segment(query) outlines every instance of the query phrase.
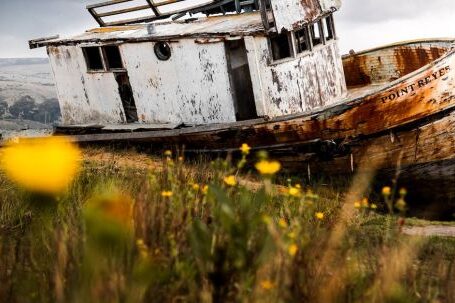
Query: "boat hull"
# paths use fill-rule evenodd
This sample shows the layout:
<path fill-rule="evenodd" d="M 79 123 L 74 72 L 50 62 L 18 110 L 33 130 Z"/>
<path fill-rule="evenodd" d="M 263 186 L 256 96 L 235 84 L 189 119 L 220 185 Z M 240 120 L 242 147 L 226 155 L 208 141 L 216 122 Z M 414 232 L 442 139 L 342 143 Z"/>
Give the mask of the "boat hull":
<path fill-rule="evenodd" d="M 187 152 L 204 153 L 236 152 L 241 144 L 247 143 L 255 150 L 267 150 L 275 157 L 280 159 L 286 167 L 302 172 L 308 170 L 328 175 L 351 174 L 363 169 L 373 169 L 382 172 L 401 170 L 401 180 L 410 180 L 416 184 L 426 182 L 443 185 L 445 198 L 448 204 L 454 204 L 455 172 L 453 163 L 455 158 L 455 49 L 453 40 L 444 40 L 444 47 L 435 48 L 436 42 L 421 42 L 394 46 L 393 53 L 400 54 L 394 65 L 384 63 L 389 57 L 380 57 L 381 51 L 376 50 L 368 54 L 357 54 L 345 59 L 345 69 L 352 69 L 354 62 L 358 62 L 360 75 L 368 72 L 367 63 L 376 62 L 370 69 L 371 74 L 358 77 L 347 77 L 350 85 L 365 84 L 375 84 L 360 94 L 352 95 L 338 104 L 306 113 L 291 115 L 270 120 L 265 118 L 241 122 L 191 127 L 167 130 L 163 128 L 151 131 L 76 135 L 72 138 L 81 144 L 89 142 L 141 144 L 157 149 L 184 147 Z M 420 64 L 428 64 L 394 81 L 394 73 L 407 73 Z M 78 128 L 60 128 L 59 132 L 73 133 Z M 372 83 L 375 78 L 389 81 L 388 83 Z M 403 54 L 412 54 L 407 57 Z"/>

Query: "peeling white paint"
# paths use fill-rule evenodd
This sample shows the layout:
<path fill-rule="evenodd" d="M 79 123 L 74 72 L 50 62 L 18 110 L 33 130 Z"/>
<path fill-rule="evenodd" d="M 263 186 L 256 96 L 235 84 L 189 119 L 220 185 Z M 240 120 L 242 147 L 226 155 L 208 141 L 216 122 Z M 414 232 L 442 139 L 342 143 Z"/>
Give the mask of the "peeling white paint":
<path fill-rule="evenodd" d="M 85 62 L 82 50 L 79 46 L 61 46 L 57 47 L 49 46 L 48 51 L 51 65 L 56 83 L 57 93 L 62 111 L 63 123 L 68 124 L 91 123 L 120 123 L 124 122 L 124 113 L 118 90 L 118 86 L 112 73 L 87 73 Z"/>
<path fill-rule="evenodd" d="M 271 0 L 271 4 L 275 21 L 275 25 L 278 32 L 280 32 L 284 29 L 290 31 L 296 29 L 306 23 L 312 22 L 313 21 L 322 15 L 338 9 L 341 7 L 341 0 L 285 0 L 287 1 L 279 0 Z"/>
<path fill-rule="evenodd" d="M 160 61 L 154 54 L 154 43 L 124 44 L 121 47 L 124 62 L 129 74 L 131 86 L 133 90 L 140 121 L 147 123 L 177 123 L 200 124 L 222 122 L 232 122 L 236 120 L 232 95 L 230 90 L 228 70 L 224 43 L 197 44 L 191 39 L 183 39 L 176 42 L 170 43 L 172 55 L 168 61 Z"/>
<path fill-rule="evenodd" d="M 332 104 L 344 97 L 347 91 L 344 76 L 342 62 L 336 41 L 331 41 L 325 46 L 319 46 L 312 52 L 303 53 L 294 58 L 289 58 L 277 63 L 271 64 L 272 60 L 268 47 L 267 37 L 256 37 L 247 40 L 246 46 L 249 52 L 249 62 L 252 75 L 253 88 L 255 92 L 257 110 L 263 115 L 274 117 L 297 113 Z"/>

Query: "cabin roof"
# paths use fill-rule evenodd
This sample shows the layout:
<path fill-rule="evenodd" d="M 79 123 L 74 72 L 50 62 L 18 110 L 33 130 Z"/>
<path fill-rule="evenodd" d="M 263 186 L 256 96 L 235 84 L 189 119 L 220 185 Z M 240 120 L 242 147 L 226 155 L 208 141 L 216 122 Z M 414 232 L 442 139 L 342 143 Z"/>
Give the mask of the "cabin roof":
<path fill-rule="evenodd" d="M 248 13 L 195 18 L 184 20 L 160 22 L 154 22 L 155 29 L 153 34 L 149 34 L 148 27 L 151 24 L 143 24 L 119 26 L 95 28 L 87 31 L 83 34 L 68 38 L 60 38 L 43 41 L 40 46 L 64 44 L 99 42 L 118 41 L 151 41 L 190 37 L 204 38 L 217 37 L 229 35 L 230 36 L 256 35 L 265 34 L 263 23 L 259 12 Z"/>

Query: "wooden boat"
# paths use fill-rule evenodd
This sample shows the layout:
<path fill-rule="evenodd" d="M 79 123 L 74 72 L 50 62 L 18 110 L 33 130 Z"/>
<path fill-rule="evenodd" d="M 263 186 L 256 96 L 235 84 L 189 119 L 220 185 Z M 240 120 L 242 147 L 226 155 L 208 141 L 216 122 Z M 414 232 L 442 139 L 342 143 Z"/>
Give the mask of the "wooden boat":
<path fill-rule="evenodd" d="M 190 29 L 183 36 L 198 39 L 195 43 L 226 43 L 225 30 L 244 39 L 247 50 L 254 97 L 258 106 L 256 88 L 270 85 L 264 81 L 258 85 L 254 77 L 251 56 L 255 51 L 248 37 L 273 39 L 284 32 L 292 34 L 291 48 L 296 51 L 295 41 L 309 44 L 306 57 L 292 56 L 292 62 L 326 60 L 331 63 L 321 69 L 305 70 L 310 74 L 325 74 L 317 85 L 320 99 L 326 95 L 327 102 L 313 102 L 314 93 L 299 100 L 308 103 L 297 112 L 290 110 L 293 104 L 278 114 L 267 116 L 268 107 L 256 109 L 258 118 L 243 117 L 242 121 L 214 122 L 190 125 L 178 123 L 142 123 L 109 125 L 101 123 L 79 125 L 69 124 L 58 126 L 55 133 L 70 135 L 77 142 L 124 142 L 149 145 L 156 149 L 183 147 L 190 153 L 207 153 L 236 152 L 241 144 L 246 143 L 256 150 L 266 150 L 279 159 L 289 168 L 303 172 L 311 171 L 329 175 L 353 173 L 360 168 L 373 167 L 384 172 L 393 172 L 400 166 L 402 185 L 411 186 L 415 197 L 430 196 L 437 199 L 444 199 L 447 207 L 455 211 L 455 39 L 427 39 L 399 43 L 348 55 L 342 58 L 345 84 L 340 82 L 338 63 L 332 57 L 337 51 L 332 14 L 339 6 L 339 1 L 316 0 L 303 4 L 306 15 L 292 16 L 279 1 L 272 0 L 267 6 L 260 0 L 258 12 L 224 17 L 213 17 L 204 23 L 204 32 Z M 137 43 L 167 39 L 181 39 L 182 36 L 129 36 L 125 33 L 131 28 L 122 27 L 113 29 L 106 28 L 72 40 L 35 40 L 34 46 L 46 46 L 56 58 L 66 57 L 57 48 L 61 46 L 118 41 L 120 36 L 112 36 L 115 31 L 123 32 L 121 43 Z M 286 71 L 279 73 L 277 65 L 288 62 L 278 58 L 277 62 L 270 62 L 267 66 L 272 75 L 270 86 L 277 89 L 262 90 L 262 95 L 270 93 L 271 107 L 282 101 L 279 95 L 293 100 L 297 91 L 281 87 L 294 78 L 286 77 Z M 318 42 L 314 37 L 314 26 L 318 26 L 322 35 Z M 237 90 L 233 100 L 239 106 L 240 94 Z M 236 71 L 231 69 L 231 83 L 241 80 L 232 81 Z M 308 79 L 309 87 L 315 89 L 313 81 Z M 54 70 L 64 61 L 55 61 Z M 302 29 L 306 31 L 303 38 L 298 34 Z M 142 27 L 134 27 L 136 35 Z M 435 185 L 444 190 L 433 191 Z M 257 56 L 268 55 L 257 51 Z M 269 40 L 273 53 L 273 41 Z M 168 25 L 166 33 L 172 32 Z M 219 24 L 225 27 L 220 31 Z M 270 22 L 272 12 L 274 20 Z M 232 21 L 237 22 L 233 28 Z"/>

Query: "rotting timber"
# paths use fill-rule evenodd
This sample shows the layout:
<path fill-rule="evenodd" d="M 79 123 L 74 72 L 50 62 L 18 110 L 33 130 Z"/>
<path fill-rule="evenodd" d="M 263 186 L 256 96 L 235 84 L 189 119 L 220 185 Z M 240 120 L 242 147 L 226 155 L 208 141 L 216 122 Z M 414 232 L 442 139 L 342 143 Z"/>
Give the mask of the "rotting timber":
<path fill-rule="evenodd" d="M 101 27 L 72 38 L 37 39 L 30 42 L 31 47 L 47 47 L 56 80 L 64 119 L 63 124 L 56 127 L 56 135 L 68 135 L 81 144 L 117 142 L 150 146 L 154 149 L 183 148 L 189 153 L 216 153 L 235 152 L 241 144 L 247 143 L 257 150 L 267 150 L 289 168 L 329 175 L 348 174 L 373 166 L 389 176 L 394 175 L 397 167 L 401 170 L 400 180 L 405 184 L 416 184 L 419 197 L 434 195 L 431 190 L 438 187 L 437 195 L 455 210 L 455 39 L 426 39 L 399 43 L 341 57 L 339 53 L 333 14 L 340 8 L 341 0 L 325 0 L 286 1 L 280 0 L 244 1 L 205 1 L 210 3 L 179 10 L 161 11 L 164 6 L 188 1 L 167 1 L 157 7 L 152 0 L 141 6 L 125 8 L 117 6 L 131 1 L 106 1 L 88 8 Z M 110 17 L 142 10 L 147 11 L 143 17 L 105 21 Z M 176 20 L 188 13 L 229 14 Z M 116 6 L 111 11 L 97 11 L 103 6 Z M 172 16 L 173 21 L 158 21 Z"/>

